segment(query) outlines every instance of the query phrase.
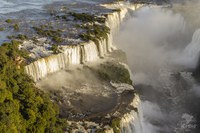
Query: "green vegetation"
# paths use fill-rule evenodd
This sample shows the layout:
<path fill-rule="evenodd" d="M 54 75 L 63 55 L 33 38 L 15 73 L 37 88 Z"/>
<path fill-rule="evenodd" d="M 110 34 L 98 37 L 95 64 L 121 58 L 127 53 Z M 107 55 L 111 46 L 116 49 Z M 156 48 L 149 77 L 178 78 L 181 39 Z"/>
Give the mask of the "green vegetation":
<path fill-rule="evenodd" d="M 97 43 L 99 39 L 103 39 L 101 38 L 107 39 L 107 34 L 111 33 L 110 32 L 110 29 L 106 26 L 105 25 L 106 18 L 101 16 L 98 16 L 90 14 L 84 13 L 79 13 L 71 12 L 68 14 L 75 18 L 73 19 L 76 21 L 80 21 L 85 23 L 83 24 L 76 24 L 75 26 L 78 28 L 84 29 L 84 32 L 78 36 L 80 37 L 80 38 L 86 41 L 92 40 L 93 41 Z M 67 19 L 68 15 L 64 15 L 62 16 L 57 16 L 57 18 Z"/>
<path fill-rule="evenodd" d="M 106 19 L 105 17 L 99 16 L 93 14 L 85 13 L 81 13 L 69 12 L 68 14 L 63 15 L 59 15 L 51 14 L 56 16 L 55 17 L 58 19 L 63 19 L 67 21 L 71 20 L 71 17 L 73 17 L 73 20 L 76 21 L 80 21 L 86 23 L 93 23 L 97 22 L 103 24 L 105 23 Z"/>
<path fill-rule="evenodd" d="M 57 36 L 53 36 L 52 39 L 54 41 L 58 43 L 64 42 L 63 41 L 63 39 L 62 38 Z"/>
<path fill-rule="evenodd" d="M 110 29 L 106 26 L 105 25 L 106 18 L 104 17 L 94 15 L 85 13 L 78 13 L 70 12 L 69 14 L 74 17 L 75 22 L 76 21 L 79 21 L 86 22 L 86 23 L 78 25 L 74 25 L 78 28 L 84 29 L 86 31 L 79 35 L 83 40 L 87 41 L 91 40 L 97 43 L 99 39 L 105 38 L 104 39 L 108 38 L 107 37 L 107 33 L 108 34 L 110 33 Z M 62 16 L 62 18 L 67 19 L 67 17 L 66 16 Z M 99 24 L 95 23 L 98 22 Z"/>
<path fill-rule="evenodd" d="M 67 20 L 69 16 L 73 17 L 75 21 L 79 21 L 84 22 L 84 24 L 74 25 L 78 28 L 79 28 L 83 29 L 83 33 L 79 35 L 83 40 L 87 41 L 91 40 L 95 42 L 99 42 L 97 41 L 102 38 L 107 39 L 107 34 L 111 33 L 110 32 L 110 29 L 106 26 L 105 25 L 106 18 L 101 16 L 98 16 L 90 14 L 84 13 L 79 13 L 71 12 L 67 14 L 59 16 L 60 15 L 55 15 L 56 18 L 61 19 L 59 18 Z M 65 40 L 61 37 L 62 35 L 62 31 L 53 29 L 53 27 L 49 27 L 48 25 L 42 25 L 38 27 L 33 27 L 34 29 L 39 35 L 51 38 L 53 42 L 55 42 L 56 44 L 60 44 Z"/>
<path fill-rule="evenodd" d="M 120 129 L 120 118 L 114 118 L 112 121 L 111 126 L 113 129 L 114 133 L 120 133 L 121 132 Z"/>
<path fill-rule="evenodd" d="M 49 27 L 45 25 L 41 25 L 40 27 L 33 27 L 37 33 L 38 34 L 42 36 L 48 37 L 52 39 L 54 42 L 59 43 L 63 42 L 63 38 L 62 40 L 61 35 L 62 31 L 58 29 L 57 30 L 53 30 L 52 27 Z"/>
<path fill-rule="evenodd" d="M 14 24 L 14 26 L 13 27 L 15 31 L 19 31 L 19 24 Z"/>
<path fill-rule="evenodd" d="M 54 54 L 58 54 L 60 52 L 58 48 L 58 44 L 61 43 L 64 41 L 60 36 L 61 36 L 61 33 L 62 31 L 58 29 L 57 30 L 53 30 L 53 27 L 50 27 L 46 25 L 42 25 L 39 27 L 33 27 L 37 33 L 38 34 L 42 36 L 48 37 L 52 39 L 52 41 L 57 43 L 57 44 L 53 44 L 51 48 L 51 50 L 52 50 Z"/>
<path fill-rule="evenodd" d="M 8 39 L 12 39 L 25 40 L 29 38 L 27 36 L 22 34 L 18 34 L 17 36 L 7 36 Z"/>
<path fill-rule="evenodd" d="M 54 54 L 58 54 L 60 52 L 58 48 L 58 45 L 54 44 L 53 44 L 51 48 L 51 50 L 52 50 Z"/>
<path fill-rule="evenodd" d="M 5 29 L 4 28 L 0 28 L 0 31 L 4 31 Z"/>
<path fill-rule="evenodd" d="M 123 65 L 114 63 L 106 62 L 108 63 L 104 63 L 100 65 L 100 67 L 97 71 L 98 74 L 100 78 L 106 81 L 112 81 L 121 83 L 125 83 L 133 85 L 132 84 L 132 79 L 131 81 L 129 72 Z"/>
<path fill-rule="evenodd" d="M 86 25 L 80 25 L 80 27 L 86 30 L 86 32 L 81 34 L 80 36 L 83 40 L 87 41 L 91 40 L 95 42 L 97 42 L 98 39 L 103 39 L 101 38 L 107 39 L 107 34 L 111 33 L 110 32 L 110 29 L 106 26 L 105 25 L 93 24 L 88 24 Z"/>
<path fill-rule="evenodd" d="M 8 19 L 4 22 L 8 23 L 12 23 L 12 20 L 10 19 Z"/>
<path fill-rule="evenodd" d="M 17 35 L 16 39 L 25 40 L 29 38 L 25 35 L 21 34 L 20 34 L 18 35 Z"/>
<path fill-rule="evenodd" d="M 66 121 L 58 117 L 58 110 L 57 106 L 53 104 L 50 100 L 49 96 L 36 88 L 33 81 L 25 74 L 23 68 L 24 64 L 24 60 L 27 56 L 27 52 L 17 49 L 21 42 L 13 40 L 12 42 L 2 44 L 0 47 L 0 132 L 4 133 L 6 132 L 11 133 L 11 132 L 15 133 L 19 132 L 23 133 L 27 132 L 36 133 L 41 133 L 48 132 L 46 133 L 62 132 L 66 129 L 67 125 Z"/>
<path fill-rule="evenodd" d="M 105 23 L 106 18 L 97 16 L 95 15 L 90 14 L 86 13 L 80 13 L 70 12 L 69 14 L 74 17 L 74 20 L 77 21 L 78 20 L 84 22 L 94 22 L 92 23 L 96 22 L 101 23 Z M 63 16 L 62 15 L 62 19 L 63 17 L 66 18 L 66 15 L 65 17 Z"/>

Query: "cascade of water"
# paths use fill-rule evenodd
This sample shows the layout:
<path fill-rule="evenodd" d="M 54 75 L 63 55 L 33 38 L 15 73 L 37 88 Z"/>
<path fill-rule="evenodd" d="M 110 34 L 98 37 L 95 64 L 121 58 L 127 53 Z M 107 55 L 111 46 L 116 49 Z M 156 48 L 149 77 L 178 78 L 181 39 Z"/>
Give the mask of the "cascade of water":
<path fill-rule="evenodd" d="M 134 106 L 132 107 L 137 108 L 137 111 L 133 110 L 129 113 L 124 115 L 122 119 L 121 120 L 120 124 L 121 128 L 121 132 L 124 133 L 142 133 L 142 124 L 141 122 L 142 118 L 142 114 L 141 103 L 140 99 L 138 95 L 135 95 L 135 97 L 132 103 L 131 102 L 131 106 Z"/>
<path fill-rule="evenodd" d="M 126 115 L 122 118 L 121 123 L 121 132 L 124 133 L 142 133 L 142 128 L 141 126 L 139 114 L 134 111 L 130 111 L 132 112 L 128 114 L 130 115 Z"/>
<path fill-rule="evenodd" d="M 111 34 L 107 34 L 107 41 L 106 39 L 107 43 L 107 48 L 108 52 L 112 52 L 112 50 L 116 49 L 114 45 L 113 44 L 113 39 Z"/>
<path fill-rule="evenodd" d="M 193 37 L 191 43 L 187 45 L 183 52 L 184 54 L 194 60 L 195 59 L 199 57 L 200 47 L 200 29 L 199 29 L 195 31 L 193 35 Z"/>
<path fill-rule="evenodd" d="M 50 73 L 52 73 L 65 68 L 69 65 L 72 64 L 78 64 L 87 62 L 94 61 L 100 57 L 104 57 L 107 53 L 112 51 L 115 47 L 113 45 L 113 37 L 114 33 L 119 30 L 119 26 L 124 17 L 127 12 L 128 11 L 124 9 L 123 8 L 122 13 L 116 12 L 113 13 L 108 15 L 108 19 L 106 25 L 111 28 L 111 32 L 112 33 L 108 34 L 107 39 L 99 39 L 95 46 L 95 43 L 91 41 L 90 42 L 75 46 L 67 46 L 64 48 L 64 52 L 56 55 L 52 55 L 50 56 L 36 61 L 27 66 L 26 67 L 26 72 L 36 81 L 44 77 Z"/>
<path fill-rule="evenodd" d="M 82 54 L 83 58 L 84 58 L 82 62 L 95 61 L 98 57 L 98 50 L 95 44 L 93 43 L 95 42 L 90 41 L 92 42 L 87 43 L 83 45 L 84 50 Z M 91 52 L 88 52 L 89 51 Z"/>
<path fill-rule="evenodd" d="M 194 33 L 192 39 L 192 40 L 184 49 L 181 53 L 182 54 L 178 55 L 177 59 L 175 59 L 175 62 L 179 64 L 188 68 L 196 68 L 197 65 L 199 60 L 200 48 L 200 29 L 197 29 Z"/>
<path fill-rule="evenodd" d="M 96 44 L 92 41 L 75 46 L 67 46 L 64 48 L 64 52 L 61 53 L 56 55 L 52 55 L 48 57 L 40 59 L 32 63 L 25 67 L 27 73 L 36 81 L 46 76 L 51 73 L 58 71 L 67 67 L 68 65 L 73 64 L 78 64 L 87 62 L 94 61 L 100 57 L 103 57 L 110 52 L 115 48 L 113 44 L 113 37 L 119 30 L 120 25 L 123 20 L 125 19 L 128 12 L 128 8 L 122 8 L 120 12 L 116 12 L 109 14 L 108 15 L 106 25 L 111 29 L 110 34 L 107 35 L 107 39 L 100 39 Z M 129 113 L 125 114 L 120 123 L 121 132 L 124 133 L 142 133 L 141 118 L 142 120 L 141 113 L 140 104 L 140 100 L 138 96 L 136 96 L 131 104 L 133 107 L 137 109 L 137 111 L 133 110 Z M 113 129 L 111 129 L 106 131 L 106 133 L 114 133 Z M 134 11 L 136 9 L 135 5 L 134 7 Z"/>
<path fill-rule="evenodd" d="M 81 62 L 81 57 L 80 53 L 81 49 L 79 45 L 79 47 L 72 46 L 68 46 L 64 52 L 56 55 L 52 55 L 48 57 L 44 58 L 42 58 L 30 64 L 25 67 L 27 73 L 32 77 L 33 77 L 34 81 L 36 81 L 46 76 L 47 74 L 52 73 L 65 68 L 70 64 L 80 64 Z"/>
<path fill-rule="evenodd" d="M 38 59 L 38 60 L 26 66 L 25 71 L 26 69 L 27 74 L 28 74 L 36 81 L 46 76 L 50 73 L 52 73 L 65 68 L 69 65 L 74 64 L 78 64 L 87 62 L 94 61 L 100 57 L 103 57 L 114 49 L 116 49 L 113 44 L 113 37 L 119 30 L 119 29 L 121 22 L 125 19 L 127 12 L 128 14 L 128 9 L 124 7 L 119 11 L 118 11 L 108 14 L 106 24 L 110 29 L 110 34 L 108 34 L 106 39 L 99 39 L 95 46 L 95 43 L 91 41 L 87 43 L 84 43 L 80 45 L 72 46 L 67 46 L 65 47 L 63 52 L 59 54 L 50 56 L 42 59 Z"/>

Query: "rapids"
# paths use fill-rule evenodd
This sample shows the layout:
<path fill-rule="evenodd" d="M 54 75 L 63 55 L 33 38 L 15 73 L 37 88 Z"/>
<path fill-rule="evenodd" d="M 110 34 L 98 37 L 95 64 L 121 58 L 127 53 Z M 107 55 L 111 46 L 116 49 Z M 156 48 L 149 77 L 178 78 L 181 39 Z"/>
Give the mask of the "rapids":
<path fill-rule="evenodd" d="M 195 80 L 187 69 L 194 69 L 198 61 L 200 49 L 200 34 L 199 29 L 191 29 L 191 27 L 193 20 L 187 21 L 181 11 L 177 12 L 173 11 L 177 9 L 160 7 L 156 7 L 145 7 L 134 13 L 131 19 L 124 23 L 119 34 L 115 39 L 118 47 L 125 51 L 128 57 L 128 62 L 132 72 L 134 84 L 140 95 L 142 100 L 142 108 L 143 114 L 142 123 L 143 133 L 180 133 L 185 132 L 189 133 L 199 132 L 198 126 L 199 117 L 197 111 L 194 109 L 198 109 L 196 103 L 194 106 L 190 104 L 195 103 L 198 98 L 194 93 L 194 86 L 197 84 Z M 189 12 L 190 10 L 184 9 Z M 186 8 L 183 5 L 182 8 Z"/>

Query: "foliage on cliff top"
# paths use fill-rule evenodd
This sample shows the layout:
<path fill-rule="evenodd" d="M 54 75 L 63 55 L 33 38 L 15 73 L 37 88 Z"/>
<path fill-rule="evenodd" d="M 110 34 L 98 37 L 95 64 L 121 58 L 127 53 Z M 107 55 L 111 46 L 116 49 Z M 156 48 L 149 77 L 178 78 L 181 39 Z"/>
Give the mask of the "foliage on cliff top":
<path fill-rule="evenodd" d="M 81 38 L 86 41 L 93 40 L 91 41 L 97 42 L 98 39 L 102 39 L 102 38 L 106 39 L 108 34 L 110 33 L 110 28 L 105 25 L 106 19 L 106 18 L 102 16 L 98 16 L 88 13 L 81 13 L 71 12 L 68 14 L 74 18 L 74 21 L 80 21 L 83 23 L 79 25 L 76 25 L 78 29 L 79 28 L 86 30 L 81 34 L 80 35 Z M 68 18 L 68 17 L 66 14 L 65 16 L 62 16 L 60 17 L 67 20 Z"/>
<path fill-rule="evenodd" d="M 12 39 L 25 40 L 29 38 L 27 36 L 22 34 L 18 34 L 17 36 L 11 35 L 13 36 L 7 36 L 8 39 Z"/>
<path fill-rule="evenodd" d="M 49 96 L 38 90 L 35 86 L 32 80 L 24 73 L 23 66 L 23 58 L 26 58 L 26 53 L 18 49 L 19 41 L 13 41 L 9 43 L 5 43 L 0 46 L 0 132 L 4 133 L 5 132 L 36 132 L 40 133 L 45 132 L 62 132 L 63 128 L 66 124 L 63 120 L 58 117 L 58 110 L 56 106 L 51 102 Z"/>
<path fill-rule="evenodd" d="M 33 28 L 37 33 L 38 34 L 42 36 L 47 37 L 51 39 L 53 39 L 51 40 L 57 43 L 62 43 L 63 41 L 62 36 L 61 38 L 62 31 L 59 29 L 54 29 L 51 27 L 47 25 L 42 25 L 38 27 L 33 27 Z"/>
<path fill-rule="evenodd" d="M 117 64 L 115 63 L 108 62 L 106 63 L 101 64 L 99 69 L 97 71 L 98 74 L 101 79 L 108 81 L 112 81 L 122 83 L 126 83 L 132 85 L 132 80 L 130 79 L 130 75 L 128 70 L 122 65 L 118 63 Z"/>
<path fill-rule="evenodd" d="M 111 123 L 111 127 L 113 128 L 114 133 L 120 133 L 120 118 L 114 118 Z"/>
<path fill-rule="evenodd" d="M 80 25 L 80 27 L 86 30 L 84 34 L 83 32 L 80 36 L 83 40 L 87 41 L 91 40 L 95 42 L 98 42 L 98 39 L 107 39 L 107 34 L 111 33 L 110 32 L 110 29 L 106 26 L 105 25 L 93 24 L 87 24 L 85 25 Z"/>
<path fill-rule="evenodd" d="M 94 22 L 92 23 L 96 22 L 101 23 L 105 23 L 106 19 L 106 18 L 100 16 L 92 15 L 94 14 L 84 13 L 80 13 L 70 12 L 69 14 L 74 17 L 74 20 L 77 21 L 78 20 L 84 22 Z"/>

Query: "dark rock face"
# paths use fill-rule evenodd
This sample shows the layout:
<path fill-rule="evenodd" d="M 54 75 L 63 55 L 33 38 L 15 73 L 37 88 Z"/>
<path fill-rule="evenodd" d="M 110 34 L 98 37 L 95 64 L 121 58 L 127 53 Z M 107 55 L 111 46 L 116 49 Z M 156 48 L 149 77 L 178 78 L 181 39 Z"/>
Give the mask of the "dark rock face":
<path fill-rule="evenodd" d="M 198 64 L 196 68 L 194 69 L 192 74 L 195 78 L 195 79 L 199 81 L 200 79 L 200 57 L 198 63 Z"/>

